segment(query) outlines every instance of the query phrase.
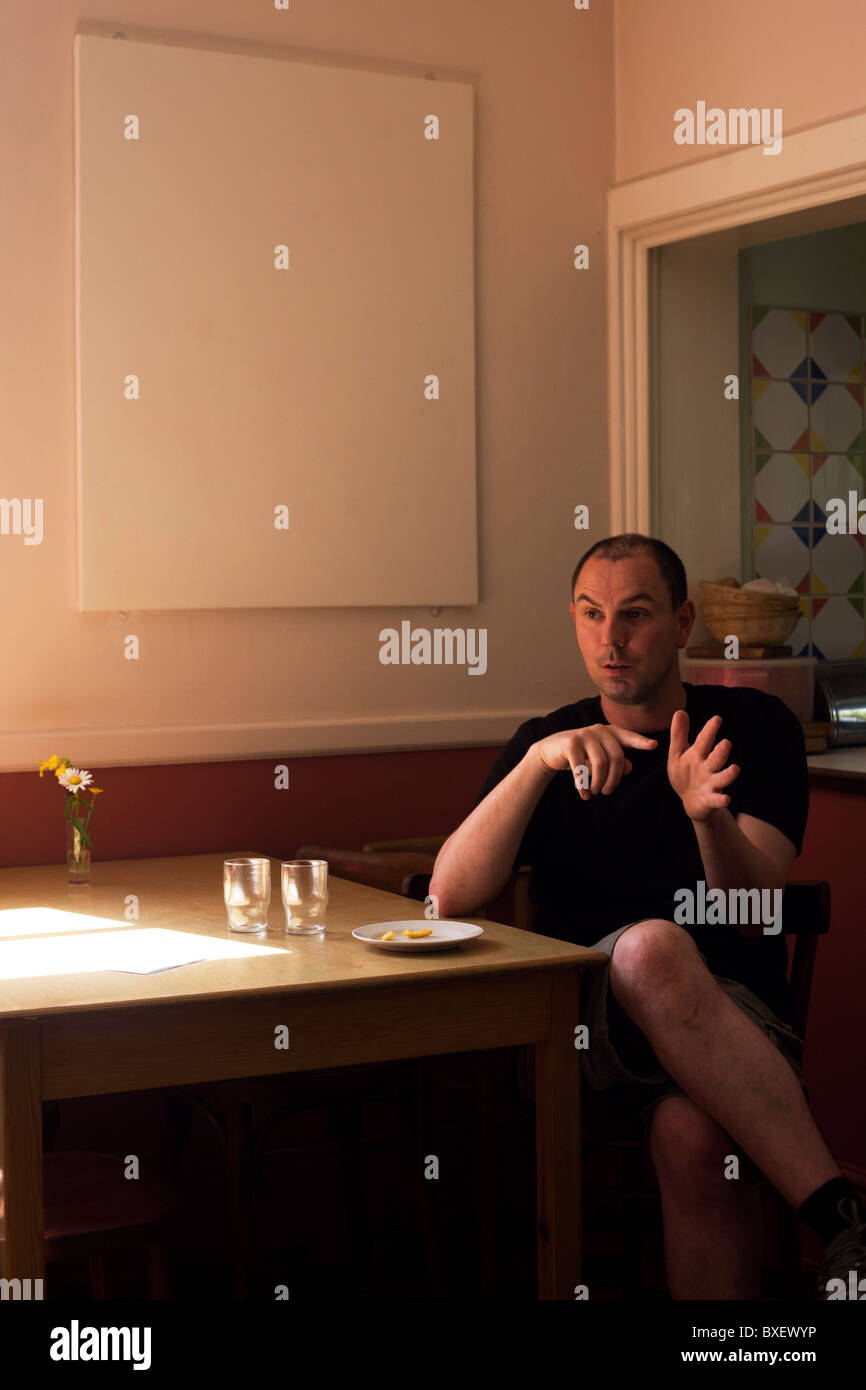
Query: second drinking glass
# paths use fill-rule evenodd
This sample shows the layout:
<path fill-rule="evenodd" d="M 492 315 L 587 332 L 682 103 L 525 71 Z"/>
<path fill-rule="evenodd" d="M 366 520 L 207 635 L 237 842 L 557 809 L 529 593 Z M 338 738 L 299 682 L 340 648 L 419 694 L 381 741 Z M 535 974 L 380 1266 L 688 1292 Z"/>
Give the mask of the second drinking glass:
<path fill-rule="evenodd" d="M 282 900 L 286 913 L 286 932 L 296 934 L 312 934 L 324 932 L 326 925 L 326 912 L 328 900 L 328 863 L 323 860 L 298 860 L 282 862 L 281 869 Z"/>

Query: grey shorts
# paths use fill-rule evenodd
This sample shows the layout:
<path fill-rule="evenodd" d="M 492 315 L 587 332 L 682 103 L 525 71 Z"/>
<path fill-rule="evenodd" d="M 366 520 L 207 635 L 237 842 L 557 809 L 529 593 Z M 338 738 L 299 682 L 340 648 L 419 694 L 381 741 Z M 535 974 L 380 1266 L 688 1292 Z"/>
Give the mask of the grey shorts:
<path fill-rule="evenodd" d="M 624 1109 L 639 1114 L 648 1138 L 654 1107 L 666 1098 L 685 1094 L 662 1066 L 645 1037 L 618 1006 L 609 986 L 610 958 L 618 938 L 635 923 L 629 923 L 595 942 L 592 948 L 607 955 L 608 963 L 582 971 L 581 996 L 581 1022 L 588 1025 L 590 1046 L 580 1052 L 581 1077 L 585 1085 L 595 1092 L 605 1092 L 604 1105 L 593 1108 L 603 1130 L 605 1108 L 611 1104 L 616 1112 Z M 801 1073 L 803 1042 L 767 1005 L 742 983 L 714 975 L 720 987 L 772 1041 L 793 1068 L 808 1101 L 808 1095 Z"/>

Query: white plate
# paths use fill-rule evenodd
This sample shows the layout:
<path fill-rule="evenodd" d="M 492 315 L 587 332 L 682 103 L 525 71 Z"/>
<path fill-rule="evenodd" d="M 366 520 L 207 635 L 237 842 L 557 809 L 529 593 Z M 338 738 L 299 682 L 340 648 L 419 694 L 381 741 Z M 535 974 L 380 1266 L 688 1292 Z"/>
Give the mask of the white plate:
<path fill-rule="evenodd" d="M 387 950 L 442 950 L 451 948 L 463 941 L 471 940 L 483 934 L 483 929 L 479 926 L 456 921 L 416 919 L 409 921 L 380 922 L 353 929 L 352 937 Z M 416 929 L 425 927 L 432 928 L 432 935 L 418 938 L 409 938 L 400 934 L 407 928 Z M 395 939 L 388 941 L 382 940 L 383 934 L 389 931 L 395 932 Z"/>

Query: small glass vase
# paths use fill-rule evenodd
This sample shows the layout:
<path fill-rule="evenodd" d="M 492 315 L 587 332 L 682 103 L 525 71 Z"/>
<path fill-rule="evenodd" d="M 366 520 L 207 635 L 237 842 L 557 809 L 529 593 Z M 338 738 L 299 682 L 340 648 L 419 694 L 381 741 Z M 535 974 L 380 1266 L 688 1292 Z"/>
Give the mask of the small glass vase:
<path fill-rule="evenodd" d="M 88 884 L 90 880 L 91 849 L 85 845 L 80 829 L 67 820 L 67 859 L 68 881 L 72 885 Z"/>

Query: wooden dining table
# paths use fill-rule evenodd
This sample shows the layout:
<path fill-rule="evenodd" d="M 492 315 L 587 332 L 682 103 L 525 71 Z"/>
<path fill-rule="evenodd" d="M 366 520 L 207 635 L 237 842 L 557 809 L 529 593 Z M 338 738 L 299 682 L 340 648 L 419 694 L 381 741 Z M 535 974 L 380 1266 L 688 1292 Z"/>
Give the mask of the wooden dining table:
<path fill-rule="evenodd" d="M 0 1242 L 6 1279 L 43 1278 L 42 1103 L 48 1101 L 534 1044 L 535 1051 L 538 1297 L 573 1300 L 581 1275 L 580 1148 L 579 987 L 582 970 L 603 964 L 607 957 L 595 951 L 477 917 L 461 919 L 480 925 L 484 934 L 443 952 L 388 952 L 351 937 L 355 926 L 408 919 L 425 925 L 423 903 L 331 876 L 326 931 L 312 936 L 287 934 L 279 887 L 279 860 L 271 859 L 273 892 L 266 931 L 250 935 L 228 932 L 222 889 L 222 861 L 253 851 L 94 863 L 89 885 L 69 885 L 64 865 L 0 869 L 0 1140 L 5 1192 L 5 1241 Z M 115 967 L 120 932 L 169 931 L 176 946 L 199 948 L 211 958 L 143 975 L 100 966 L 100 950 Z M 289 1046 L 274 1045 L 280 1027 Z"/>

